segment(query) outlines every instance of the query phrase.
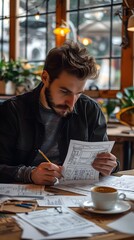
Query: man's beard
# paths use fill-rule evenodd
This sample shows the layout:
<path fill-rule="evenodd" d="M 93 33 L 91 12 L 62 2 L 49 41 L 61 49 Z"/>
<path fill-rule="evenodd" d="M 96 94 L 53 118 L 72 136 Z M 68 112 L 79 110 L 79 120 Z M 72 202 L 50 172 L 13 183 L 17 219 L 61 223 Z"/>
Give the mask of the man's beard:
<path fill-rule="evenodd" d="M 72 112 L 70 108 L 66 105 L 59 105 L 61 104 L 57 105 L 53 102 L 53 101 L 50 90 L 50 87 L 48 87 L 45 89 L 45 93 L 46 101 L 49 107 L 57 114 L 64 117 L 71 113 Z M 60 114 L 60 112 L 56 111 L 56 109 L 63 110 L 67 111 L 64 113 L 66 114 Z"/>

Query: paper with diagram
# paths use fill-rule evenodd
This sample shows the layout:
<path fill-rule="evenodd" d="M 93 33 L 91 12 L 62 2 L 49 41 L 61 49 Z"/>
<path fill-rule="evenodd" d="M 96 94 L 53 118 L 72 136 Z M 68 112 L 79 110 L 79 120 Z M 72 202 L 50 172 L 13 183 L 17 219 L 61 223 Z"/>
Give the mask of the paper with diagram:
<path fill-rule="evenodd" d="M 68 232 L 72 231 L 77 233 L 77 231 L 82 231 L 85 229 L 86 233 L 88 231 L 89 234 L 96 233 L 106 233 L 106 231 L 92 222 L 82 217 L 71 209 L 64 207 L 55 207 L 53 208 L 49 208 L 42 210 L 34 211 L 27 214 L 23 213 L 19 214 L 17 214 L 17 216 L 26 222 L 29 223 L 37 229 L 44 233 L 44 238 L 40 238 L 43 239 L 47 239 L 47 237 L 52 236 L 52 239 L 55 239 L 54 236 L 58 239 L 56 236 L 58 235 L 56 234 L 63 234 L 63 238 L 65 238 L 66 234 L 68 234 Z M 79 236 L 83 236 L 81 234 L 81 232 Z"/>
<path fill-rule="evenodd" d="M 70 143 L 67 155 L 65 161 L 63 165 L 64 168 L 63 173 L 64 178 L 60 179 L 59 184 L 81 183 L 83 182 L 89 184 L 90 184 L 99 180 L 99 172 L 95 170 L 92 166 L 92 162 L 93 162 L 97 154 L 103 152 L 111 152 L 111 150 L 114 144 L 114 141 L 96 142 L 87 142 L 72 140 L 70 140 Z"/>

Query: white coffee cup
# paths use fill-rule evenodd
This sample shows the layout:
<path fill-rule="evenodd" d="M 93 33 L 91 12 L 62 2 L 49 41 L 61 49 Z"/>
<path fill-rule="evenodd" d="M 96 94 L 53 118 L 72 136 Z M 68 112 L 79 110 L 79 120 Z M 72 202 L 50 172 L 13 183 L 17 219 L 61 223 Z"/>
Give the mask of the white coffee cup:
<path fill-rule="evenodd" d="M 95 186 L 91 188 L 91 197 L 93 204 L 94 208 L 98 209 L 99 210 L 110 210 L 114 208 L 118 199 L 125 199 L 125 197 L 126 197 L 124 193 L 121 193 L 119 194 L 117 189 L 112 187 L 102 186 Z"/>

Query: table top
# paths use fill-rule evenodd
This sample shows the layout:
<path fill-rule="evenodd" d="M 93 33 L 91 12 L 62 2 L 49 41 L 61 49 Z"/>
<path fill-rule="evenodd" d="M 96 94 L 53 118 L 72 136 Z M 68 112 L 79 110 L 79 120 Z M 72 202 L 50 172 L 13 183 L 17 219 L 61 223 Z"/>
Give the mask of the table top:
<path fill-rule="evenodd" d="M 129 212 L 134 211 L 134 201 L 129 201 L 129 202 L 131 205 L 131 209 L 128 211 L 124 213 L 109 215 L 98 214 L 86 212 L 82 211 L 84 210 L 80 208 L 72 208 L 72 209 L 85 218 L 92 221 L 101 227 L 107 230 L 109 230 L 109 229 L 106 225 L 111 222 L 123 216 Z M 103 239 L 107 240 L 112 239 L 110 240 L 129 239 L 134 239 L 134 236 L 118 232 L 117 232 L 112 229 L 110 229 L 110 231 L 106 234 L 97 235 L 89 238 L 78 238 L 81 240 L 105 240 Z M 117 172 L 119 173 L 114 174 L 115 176 L 128 175 L 134 175 L 134 169 L 130 170 L 124 171 Z M 54 193 L 56 193 L 66 195 L 74 195 L 74 193 L 68 193 L 68 192 L 57 189 L 53 189 Z M 50 189 L 52 193 L 52 189 L 48 187 L 47 186 L 48 191 Z"/>
<path fill-rule="evenodd" d="M 105 240 L 103 239 L 107 240 L 111 239 L 112 240 L 127 239 L 131 240 L 134 239 L 134 235 L 132 235 L 121 233 L 107 227 L 107 224 L 123 216 L 129 212 L 134 211 L 134 201 L 130 201 L 131 207 L 132 208 L 128 211 L 124 213 L 110 215 L 106 215 L 100 214 L 90 213 L 85 211 L 81 208 L 71 208 L 83 217 L 87 219 L 92 221 L 101 227 L 109 231 L 105 234 L 101 234 L 88 238 L 80 238 L 78 239 L 85 240 Z M 46 190 L 51 192 L 60 194 L 61 195 L 77 195 L 74 193 L 68 192 L 50 187 L 46 187 Z M 122 171 L 115 174 L 114 175 L 120 176 L 125 174 L 126 175 L 134 175 L 134 169 L 131 169 L 133 170 Z M 10 234 L 10 239 L 13 240 L 19 240 L 21 239 L 20 234 L 14 233 L 12 231 L 12 234 Z M 1 240 L 6 240 L 5 236 L 4 234 L 4 238 L 2 238 L 0 237 Z M 37 210 L 41 209 L 45 209 L 42 207 L 38 207 Z"/>
<path fill-rule="evenodd" d="M 129 170 L 121 171 L 120 171 L 114 174 L 116 176 L 129 175 L 130 175 L 134 176 L 134 169 Z"/>
<path fill-rule="evenodd" d="M 120 124 L 108 124 L 107 127 L 107 133 L 109 138 L 115 138 L 116 141 L 117 138 L 125 141 L 134 141 L 134 129 L 133 132 L 130 128 L 130 127 Z"/>

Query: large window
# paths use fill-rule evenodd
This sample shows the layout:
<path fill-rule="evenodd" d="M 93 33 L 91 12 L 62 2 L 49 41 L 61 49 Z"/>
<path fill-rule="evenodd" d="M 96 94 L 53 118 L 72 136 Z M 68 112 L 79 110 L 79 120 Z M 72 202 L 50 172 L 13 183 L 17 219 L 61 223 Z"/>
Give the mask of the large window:
<path fill-rule="evenodd" d="M 0 3 L 0 59 L 4 59 L 3 58 L 7 60 L 8 58 L 9 60 L 9 19 L 4 16 L 9 16 L 9 0 L 1 0 Z"/>
<path fill-rule="evenodd" d="M 0 59 L 5 58 L 6 60 L 18 58 L 28 61 L 31 64 L 38 65 L 42 65 L 49 50 L 56 45 L 60 45 L 65 39 L 65 37 L 55 36 L 53 32 L 56 26 L 60 24 L 64 19 L 69 25 L 71 31 L 67 36 L 67 38 L 77 41 L 82 45 L 87 47 L 91 55 L 95 56 L 98 66 L 99 76 L 97 80 L 88 79 L 87 90 L 94 85 L 99 91 L 100 96 L 106 98 L 115 98 L 118 91 L 133 84 L 133 38 L 133 34 L 124 29 L 124 23 L 122 18 L 121 20 L 117 13 L 120 9 L 123 18 L 123 6 L 127 6 L 124 0 L 45 0 L 0 0 L 0 39 L 1 43 L 0 48 Z M 122 45 L 123 39 L 125 32 L 127 32 L 129 43 L 127 47 L 123 48 Z M 16 6 L 16 12 L 13 6 L 13 2 Z M 132 1 L 128 1 L 133 5 Z"/>
<path fill-rule="evenodd" d="M 91 55 L 93 55 L 96 59 L 100 73 L 98 79 L 95 81 L 89 80 L 87 85 L 87 89 L 94 83 L 99 89 L 110 90 L 119 90 L 121 85 L 121 76 L 120 72 L 121 66 L 121 46 L 122 36 L 121 38 L 122 33 L 121 28 L 122 30 L 122 25 L 121 21 L 117 15 L 115 14 L 119 8 L 121 8 L 122 1 L 116 0 L 117 1 L 108 0 L 104 1 L 96 0 L 95 1 L 89 0 L 77 0 L 73 1 L 69 1 L 67 8 L 67 18 L 69 22 L 71 30 L 70 35 L 69 33 L 69 38 L 76 40 L 87 47 Z"/>
<path fill-rule="evenodd" d="M 55 46 L 55 37 L 53 33 L 53 29 L 55 26 L 56 19 L 55 17 L 56 1 L 54 0 L 44 1 L 46 0 L 30 0 L 32 1 L 24 0 L 20 0 L 18 19 L 19 25 L 19 57 L 22 59 L 26 59 L 27 61 L 31 63 L 38 64 L 42 62 L 44 63 L 44 60 L 48 51 L 49 50 L 53 47 Z"/>

